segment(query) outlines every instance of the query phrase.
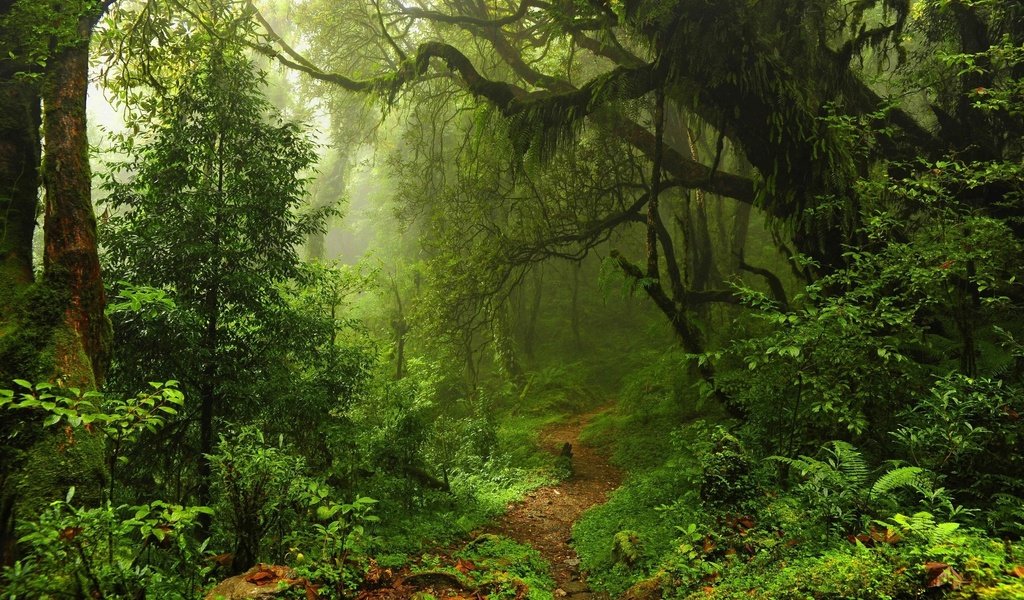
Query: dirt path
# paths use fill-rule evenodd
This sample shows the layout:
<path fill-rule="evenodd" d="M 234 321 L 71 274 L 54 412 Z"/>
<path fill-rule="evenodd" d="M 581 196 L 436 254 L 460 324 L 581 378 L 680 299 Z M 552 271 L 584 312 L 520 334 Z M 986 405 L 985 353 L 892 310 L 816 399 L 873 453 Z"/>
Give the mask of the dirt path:
<path fill-rule="evenodd" d="M 584 600 L 592 594 L 579 574 L 577 555 L 570 544 L 572 526 L 588 508 L 606 501 L 608 493 L 621 484 L 621 474 L 607 459 L 592 448 L 579 443 L 579 435 L 590 419 L 606 409 L 601 409 L 590 413 L 570 417 L 565 421 L 545 429 L 540 436 L 541 445 L 553 453 L 560 453 L 565 442 L 572 444 L 574 476 L 556 486 L 540 488 L 528 494 L 521 502 L 511 505 L 508 511 L 489 531 L 535 547 L 550 563 L 556 584 L 555 596 L 572 596 L 576 600 Z"/>

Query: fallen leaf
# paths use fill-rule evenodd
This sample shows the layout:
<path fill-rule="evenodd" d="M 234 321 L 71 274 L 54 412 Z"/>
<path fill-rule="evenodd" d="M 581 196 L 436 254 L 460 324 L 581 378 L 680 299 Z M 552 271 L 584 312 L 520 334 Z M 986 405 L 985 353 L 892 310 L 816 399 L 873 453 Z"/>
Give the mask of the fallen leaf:
<path fill-rule="evenodd" d="M 964 581 L 962 576 L 958 573 L 948 564 L 939 562 L 929 562 L 924 565 L 926 572 L 926 581 L 925 586 L 929 588 L 942 587 L 940 586 L 949 585 L 954 589 L 958 589 Z"/>
<path fill-rule="evenodd" d="M 308 582 L 309 581 L 304 581 L 305 585 L 305 590 L 306 600 L 320 600 L 318 593 L 319 586 L 314 585 Z"/>
<path fill-rule="evenodd" d="M 1015 577 L 1024 579 L 1024 566 L 1019 565 L 1010 570 L 1010 574 Z"/>

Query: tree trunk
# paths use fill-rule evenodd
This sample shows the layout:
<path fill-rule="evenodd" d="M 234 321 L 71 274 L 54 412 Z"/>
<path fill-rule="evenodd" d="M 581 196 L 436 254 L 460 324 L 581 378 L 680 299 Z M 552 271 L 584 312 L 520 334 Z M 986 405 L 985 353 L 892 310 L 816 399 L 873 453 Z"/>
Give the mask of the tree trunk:
<path fill-rule="evenodd" d="M 524 337 L 524 349 L 526 356 L 532 359 L 534 357 L 537 325 L 541 307 L 543 288 L 543 264 L 538 264 L 535 271 L 533 295 Z"/>
<path fill-rule="evenodd" d="M 39 130 L 41 119 L 39 92 L 34 85 L 10 78 L 4 74 L 0 80 L 0 283 L 0 311 L 8 315 L 16 300 L 14 293 L 33 282 L 32 255 L 33 251 L 32 242 L 35 229 L 38 200 L 40 145 Z"/>
<path fill-rule="evenodd" d="M 91 176 L 86 129 L 86 100 L 88 84 L 88 57 L 90 32 L 94 21 L 84 17 L 80 24 L 81 42 L 61 51 L 51 62 L 43 91 L 44 111 L 44 180 L 46 195 L 44 218 L 44 270 L 46 284 L 68 293 L 68 298 L 64 313 L 64 336 L 58 332 L 54 358 L 57 381 L 66 385 L 88 388 L 101 387 L 109 361 L 110 324 L 104 313 L 105 297 L 97 251 L 96 222 L 91 199 Z"/>
<path fill-rule="evenodd" d="M 86 98 L 88 83 L 88 55 L 91 32 L 103 10 L 92 13 L 68 15 L 77 28 L 78 37 L 68 45 L 54 48 L 47 61 L 40 93 L 30 84 L 15 79 L 18 57 L 11 56 L 12 70 L 0 74 L 0 219 L 0 306 L 5 320 L 0 325 L 0 357 L 4 361 L 0 375 L 50 380 L 61 386 L 95 389 L 102 385 L 109 359 L 110 325 L 104 313 L 105 297 L 99 267 L 86 131 Z M 58 433 L 46 432 L 26 444 L 17 464 L 6 462 L 0 472 L 0 550 L 4 564 L 16 558 L 12 535 L 17 514 L 35 517 L 70 486 L 77 488 L 76 503 L 98 503 L 106 486 L 102 439 L 84 431 L 67 429 Z M 43 181 L 45 185 L 44 232 L 44 281 L 33 287 L 32 246 L 38 194 L 40 143 L 38 133 L 41 120 L 45 133 Z M 4 426 L 18 426 L 17 419 L 5 419 Z M 12 4 L 5 3 L 0 14 L 6 14 Z M 45 109 L 40 116 L 40 95 Z"/>
<path fill-rule="evenodd" d="M 572 272 L 571 301 L 571 327 L 573 338 L 574 350 L 577 356 L 582 352 L 583 345 L 580 324 L 580 310 L 579 303 L 580 281 L 580 271 L 582 263 L 578 261 L 571 266 Z"/>
<path fill-rule="evenodd" d="M 204 363 L 202 369 L 202 381 L 199 387 L 200 403 L 199 436 L 199 454 L 197 466 L 197 503 L 202 506 L 209 506 L 211 499 L 211 465 L 208 457 L 213 451 L 213 424 L 214 412 L 217 402 L 217 356 L 219 311 L 218 300 L 218 287 L 215 283 L 207 289 L 205 301 L 206 316 L 207 320 L 203 340 Z M 208 515 L 200 515 L 200 536 L 205 537 L 210 534 L 211 520 Z"/>

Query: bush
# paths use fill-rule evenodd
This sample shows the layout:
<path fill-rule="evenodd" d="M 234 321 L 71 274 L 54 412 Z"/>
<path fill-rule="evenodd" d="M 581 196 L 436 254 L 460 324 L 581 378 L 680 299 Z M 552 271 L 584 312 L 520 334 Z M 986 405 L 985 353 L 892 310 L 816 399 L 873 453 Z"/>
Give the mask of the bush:
<path fill-rule="evenodd" d="M 227 517 L 222 537 L 230 540 L 233 551 L 232 572 L 239 573 L 249 568 L 259 559 L 267 557 L 282 558 L 286 551 L 284 540 L 287 533 L 298 527 L 301 516 L 300 499 L 305 482 L 303 460 L 284 451 L 266 444 L 262 432 L 256 427 L 246 426 L 230 437 L 222 437 L 217 447 L 217 452 L 210 459 L 215 477 L 219 516 Z"/>
<path fill-rule="evenodd" d="M 22 523 L 20 540 L 24 553 L 23 558 L 4 570 L 0 579 L 6 597 L 47 599 L 68 597 L 133 598 L 149 595 L 154 598 L 191 597 L 202 584 L 209 569 L 204 567 L 201 553 L 205 546 L 197 543 L 193 534 L 199 515 L 209 509 L 175 505 L 157 501 L 137 506 L 107 504 L 97 508 L 76 507 L 72 503 L 74 491 L 72 487 L 64 501 L 53 502 L 36 520 Z"/>

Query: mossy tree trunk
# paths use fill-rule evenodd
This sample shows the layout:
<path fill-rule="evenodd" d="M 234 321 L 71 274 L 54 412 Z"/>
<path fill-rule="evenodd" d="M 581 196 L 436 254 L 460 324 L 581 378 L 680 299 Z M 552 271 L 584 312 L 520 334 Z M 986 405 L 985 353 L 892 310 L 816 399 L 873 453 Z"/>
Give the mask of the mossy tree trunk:
<path fill-rule="evenodd" d="M 12 56 L 10 72 L 0 76 L 0 210 L 0 284 L 0 375 L 5 386 L 15 377 L 89 390 L 101 386 L 108 362 L 111 335 L 99 266 L 86 132 L 89 43 L 92 31 L 109 2 L 90 6 L 91 13 L 65 15 L 76 34 L 72 43 L 54 44 L 38 88 L 27 78 L 20 77 L 16 57 Z M 6 445 L 0 466 L 0 561 L 10 563 L 15 557 L 15 525 L 19 515 L 37 515 L 49 502 L 75 485 L 79 502 L 99 501 L 105 482 L 102 438 L 75 429 L 44 430 L 40 423 L 5 414 L 0 434 L 18 443 Z M 40 153 L 43 157 L 43 180 L 45 185 L 43 281 L 33 281 L 32 245 L 38 202 Z M 43 126 L 45 142 L 40 145 L 39 124 Z M 5 3 L 0 13 L 5 15 L 13 3 Z"/>
<path fill-rule="evenodd" d="M 104 313 L 105 297 L 97 252 L 96 223 L 91 197 L 91 177 L 86 130 L 86 102 L 88 86 L 88 59 L 90 33 L 97 19 L 87 15 L 79 21 L 80 42 L 61 51 L 51 64 L 43 92 L 45 141 L 44 152 L 45 215 L 44 220 L 44 270 L 46 283 L 68 293 L 68 301 L 64 313 L 64 326 L 68 335 L 58 335 L 54 352 L 55 374 L 59 381 L 87 389 L 102 385 L 109 359 L 110 325 Z"/>
<path fill-rule="evenodd" d="M 34 86 L 26 82 L 15 80 L 12 73 L 5 72 L 0 75 L 0 363 L 0 372 L 5 372 L 21 361 L 22 349 L 8 347 L 17 326 L 16 320 L 11 318 L 33 280 L 32 257 L 32 243 L 38 199 L 40 143 L 39 137 L 40 115 L 40 102 L 38 93 Z M 8 564 L 14 556 L 15 496 L 6 492 L 13 472 L 11 464 L 16 457 L 5 449 L 0 455 L 0 548 L 1 564 Z M 0 435 L 6 438 L 12 425 L 8 418 L 0 427 Z"/>

